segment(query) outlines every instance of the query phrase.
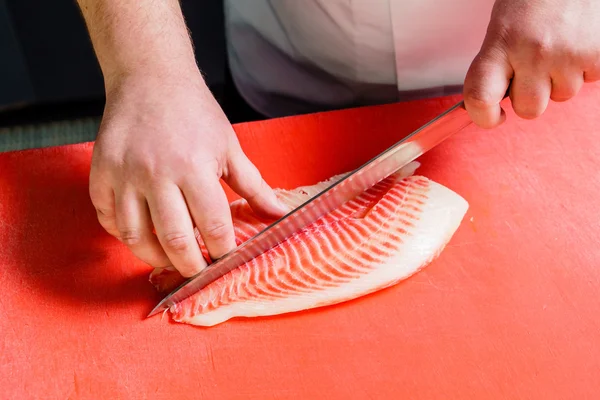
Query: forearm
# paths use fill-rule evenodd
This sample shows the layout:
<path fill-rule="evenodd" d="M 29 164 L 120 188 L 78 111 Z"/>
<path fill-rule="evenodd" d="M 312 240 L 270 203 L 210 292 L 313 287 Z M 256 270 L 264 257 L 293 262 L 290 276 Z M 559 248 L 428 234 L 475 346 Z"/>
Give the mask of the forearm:
<path fill-rule="evenodd" d="M 77 0 L 84 18 L 108 88 L 115 82 L 127 76 L 149 74 L 159 77 L 197 73 L 197 69 L 192 46 L 178 0 Z"/>

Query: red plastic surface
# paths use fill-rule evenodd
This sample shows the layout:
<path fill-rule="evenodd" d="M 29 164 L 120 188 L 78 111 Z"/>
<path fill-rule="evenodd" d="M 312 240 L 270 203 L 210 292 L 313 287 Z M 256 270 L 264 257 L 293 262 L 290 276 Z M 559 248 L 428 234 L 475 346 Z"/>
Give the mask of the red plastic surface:
<path fill-rule="evenodd" d="M 450 187 L 468 200 L 471 207 L 456 235 L 438 260 L 403 284 L 339 306 L 263 319 L 234 320 L 209 329 L 172 323 L 166 318 L 143 319 L 160 298 L 148 282 L 149 268 L 135 259 L 123 245 L 106 234 L 97 223 L 87 190 L 91 144 L 0 154 L 0 397 L 8 399 L 396 399 L 593 399 L 600 393 L 600 144 L 600 85 L 589 85 L 571 102 L 551 105 L 545 115 L 536 121 L 518 120 L 510 110 L 508 123 L 492 132 L 468 128 L 422 157 L 419 173 Z M 289 118 L 235 126 L 245 150 L 273 186 L 290 187 L 313 183 L 359 165 L 457 101 L 457 97 Z"/>

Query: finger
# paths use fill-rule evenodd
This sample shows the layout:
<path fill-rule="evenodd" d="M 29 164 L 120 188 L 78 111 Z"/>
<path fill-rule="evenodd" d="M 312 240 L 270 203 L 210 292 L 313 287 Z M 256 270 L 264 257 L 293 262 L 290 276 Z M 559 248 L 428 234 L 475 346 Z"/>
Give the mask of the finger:
<path fill-rule="evenodd" d="M 154 267 L 164 268 L 171 265 L 170 260 L 161 246 L 157 237 L 153 234 L 152 229 L 153 229 L 149 210 L 145 198 L 141 195 L 132 189 L 126 190 L 116 196 L 116 224 L 119 232 L 120 240 L 139 258 L 143 261 Z"/>
<path fill-rule="evenodd" d="M 567 101 L 577 95 L 584 83 L 584 77 L 582 73 L 570 72 L 563 72 L 552 75 L 551 83 L 552 85 L 550 97 L 552 101 L 559 102 Z"/>
<path fill-rule="evenodd" d="M 146 194 L 151 217 L 160 243 L 175 268 L 185 277 L 191 277 L 205 268 L 207 264 L 202 255 L 194 234 L 193 226 L 189 211 L 183 196 L 179 188 L 172 184 L 162 184 Z"/>
<path fill-rule="evenodd" d="M 494 44 L 490 44 L 491 40 L 487 39 L 480 52 L 474 60 L 469 69 L 465 78 L 464 93 L 465 107 L 474 123 L 480 127 L 489 129 L 497 126 L 505 121 L 506 116 L 500 105 L 510 84 L 513 74 L 513 70 L 504 52 Z"/>
<path fill-rule="evenodd" d="M 512 105 L 515 112 L 519 117 L 526 119 L 533 119 L 539 117 L 546 109 L 549 102 L 552 89 L 551 79 L 547 74 L 530 69 L 531 70 L 516 71 L 512 83 L 510 94 Z"/>
<path fill-rule="evenodd" d="M 241 149 L 233 150 L 229 160 L 228 167 L 225 175 L 223 179 L 234 191 L 247 200 L 254 212 L 261 216 L 275 219 L 281 217 L 290 211 L 289 207 L 281 203 L 276 196 L 273 190 L 262 177 L 258 169 L 247 157 Z"/>
<path fill-rule="evenodd" d="M 231 213 L 227 197 L 216 175 L 207 178 L 198 179 L 195 183 L 187 182 L 181 185 L 182 190 L 191 212 L 194 221 L 202 239 L 212 260 L 219 258 L 235 248 L 236 244 Z"/>
<path fill-rule="evenodd" d="M 112 186 L 106 182 L 100 181 L 92 174 L 90 177 L 89 194 L 93 205 L 96 211 L 98 221 L 105 231 L 116 238 L 119 238 L 119 233 L 116 223 L 115 198 L 114 192 Z"/>

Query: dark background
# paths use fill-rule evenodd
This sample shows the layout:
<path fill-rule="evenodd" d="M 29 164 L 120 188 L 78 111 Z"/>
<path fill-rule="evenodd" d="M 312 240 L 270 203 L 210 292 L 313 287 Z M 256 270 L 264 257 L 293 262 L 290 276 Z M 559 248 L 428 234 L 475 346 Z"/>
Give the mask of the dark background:
<path fill-rule="evenodd" d="M 75 0 L 0 0 L 0 126 L 9 126 L 101 115 L 104 104 L 103 79 L 84 22 Z M 232 122 L 260 119 L 241 99 L 233 86 L 227 67 L 223 6 L 223 0 L 181 0 L 184 16 L 191 31 L 198 63 L 204 74 L 210 88 Z"/>

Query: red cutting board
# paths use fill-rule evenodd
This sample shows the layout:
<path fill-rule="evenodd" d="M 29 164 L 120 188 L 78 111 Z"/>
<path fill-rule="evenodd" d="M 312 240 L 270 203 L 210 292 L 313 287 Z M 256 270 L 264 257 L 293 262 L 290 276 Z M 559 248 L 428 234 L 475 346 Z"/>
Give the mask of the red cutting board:
<path fill-rule="evenodd" d="M 209 329 L 173 323 L 166 318 L 143 319 L 160 298 L 148 282 L 149 268 L 136 260 L 124 246 L 107 235 L 97 223 L 87 192 L 91 145 L 86 144 L 0 155 L 0 397 L 8 399 L 433 399 L 597 399 L 600 392 L 600 139 L 600 85 L 589 85 L 571 102 L 550 105 L 544 116 L 534 121 L 522 121 L 509 110 L 507 123 L 493 132 L 469 127 L 423 157 L 420 173 L 453 189 L 467 199 L 471 206 L 460 228 L 441 257 L 417 275 L 393 288 L 338 306 L 270 318 L 230 321 Z M 311 183 L 354 168 L 459 100 L 455 97 L 302 116 L 235 126 L 243 146 L 271 185 L 288 188 Z"/>

